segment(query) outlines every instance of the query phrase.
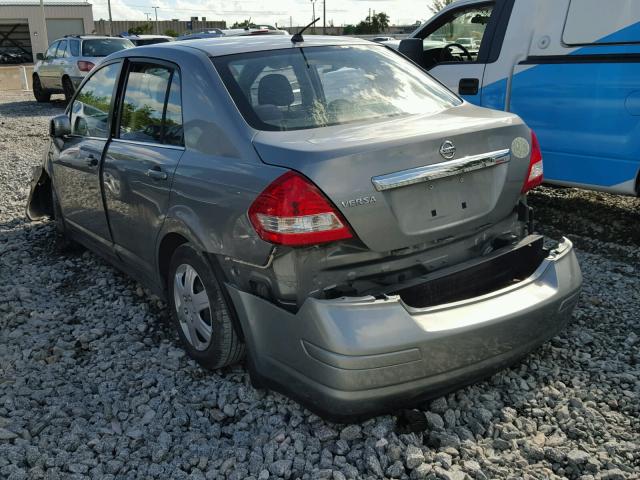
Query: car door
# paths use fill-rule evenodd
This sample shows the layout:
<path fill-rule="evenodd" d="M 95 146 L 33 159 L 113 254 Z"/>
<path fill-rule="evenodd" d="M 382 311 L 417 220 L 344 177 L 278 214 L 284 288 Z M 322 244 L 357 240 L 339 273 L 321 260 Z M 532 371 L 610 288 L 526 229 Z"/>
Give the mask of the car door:
<path fill-rule="evenodd" d="M 61 89 L 62 85 L 61 79 L 64 72 L 64 63 L 66 62 L 65 58 L 66 54 L 68 41 L 66 40 L 61 40 L 58 45 L 55 58 L 51 64 L 51 76 L 52 88 Z"/>
<path fill-rule="evenodd" d="M 110 226 L 117 253 L 128 264 L 138 266 L 137 271 L 152 279 L 155 266 L 155 242 L 167 210 L 173 174 L 184 151 L 183 138 L 180 71 L 176 65 L 153 60 L 140 59 L 127 62 L 123 93 L 120 100 L 119 117 L 113 141 L 109 145 L 105 159 L 103 175 L 103 187 Z"/>
<path fill-rule="evenodd" d="M 111 247 L 111 239 L 101 192 L 100 169 L 102 158 L 110 136 L 111 114 L 121 66 L 121 62 L 116 61 L 101 66 L 93 72 L 78 94 L 69 108 L 71 127 L 71 134 L 62 142 L 52 160 L 53 176 L 54 184 L 65 222 L 90 241 L 101 247 Z"/>
<path fill-rule="evenodd" d="M 415 36 L 423 39 L 425 55 L 425 62 L 430 73 L 453 91 L 474 104 L 481 105 L 481 89 L 486 65 L 491 53 L 492 42 L 497 26 L 500 12 L 506 0 L 498 0 L 473 3 L 445 11 L 426 24 Z"/>
<path fill-rule="evenodd" d="M 53 64 L 55 60 L 56 54 L 57 49 L 60 42 L 56 40 L 47 50 L 45 54 L 44 58 L 41 62 L 38 68 L 38 75 L 40 79 L 43 88 L 53 88 L 52 72 Z"/>

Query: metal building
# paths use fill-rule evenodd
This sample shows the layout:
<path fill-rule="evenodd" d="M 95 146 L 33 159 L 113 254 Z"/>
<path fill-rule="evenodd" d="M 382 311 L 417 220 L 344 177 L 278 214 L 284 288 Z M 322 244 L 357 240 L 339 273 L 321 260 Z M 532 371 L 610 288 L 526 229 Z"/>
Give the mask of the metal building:
<path fill-rule="evenodd" d="M 93 21 L 92 5 L 88 3 L 64 3 L 60 2 L 44 3 L 44 13 L 46 20 L 46 36 L 42 8 L 39 3 L 32 2 L 0 3 L 0 64 L 21 63 L 30 63 L 34 61 L 37 53 L 44 53 L 51 42 L 56 39 L 68 34 L 79 34 L 92 33 L 94 28 Z"/>

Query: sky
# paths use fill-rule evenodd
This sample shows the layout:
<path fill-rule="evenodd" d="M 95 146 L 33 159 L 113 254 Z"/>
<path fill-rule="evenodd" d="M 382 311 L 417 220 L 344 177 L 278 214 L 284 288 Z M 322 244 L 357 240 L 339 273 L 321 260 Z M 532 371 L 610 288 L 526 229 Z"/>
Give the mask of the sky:
<path fill-rule="evenodd" d="M 146 19 L 145 13 L 149 13 L 155 19 L 153 6 L 158 6 L 158 17 L 161 21 L 176 18 L 187 21 L 191 16 L 205 17 L 209 20 L 226 20 L 228 25 L 250 18 L 256 23 L 277 24 L 284 27 L 289 26 L 290 19 L 295 26 L 311 22 L 313 5 L 311 0 L 155 0 L 111 0 L 111 7 L 113 20 L 123 20 Z M 419 20 L 424 20 L 431 16 L 427 6 L 431 0 L 326 0 L 327 24 L 341 25 L 358 23 L 368 15 L 369 7 L 373 11 L 387 13 L 390 17 L 390 23 L 400 25 L 412 24 Z M 89 0 L 93 5 L 94 19 L 108 19 L 107 0 Z M 322 0 L 315 0 L 316 17 L 322 16 Z"/>

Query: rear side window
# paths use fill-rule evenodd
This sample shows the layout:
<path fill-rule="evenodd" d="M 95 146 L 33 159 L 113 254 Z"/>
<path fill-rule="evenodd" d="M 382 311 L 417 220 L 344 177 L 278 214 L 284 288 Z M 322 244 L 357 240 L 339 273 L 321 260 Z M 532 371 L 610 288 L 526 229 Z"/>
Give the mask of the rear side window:
<path fill-rule="evenodd" d="M 119 133 L 119 139 L 161 144 L 176 145 L 182 145 L 182 118 L 180 88 L 180 76 L 178 71 L 168 67 L 149 63 L 133 63 L 129 70 L 122 106 Z"/>
<path fill-rule="evenodd" d="M 92 39 L 84 40 L 82 46 L 82 55 L 90 57 L 103 57 L 115 52 L 129 48 L 134 48 L 134 44 L 127 39 L 123 39 L 109 38 L 107 39 Z"/>
<path fill-rule="evenodd" d="M 605 1 L 599 0 L 571 0 L 563 34 L 563 42 L 568 46 L 613 44 L 622 43 L 640 43 L 640 25 L 637 21 L 640 16 L 640 0 L 609 0 Z"/>
<path fill-rule="evenodd" d="M 75 40 L 69 40 L 68 43 L 68 47 L 67 51 L 68 55 L 66 56 L 71 56 L 75 57 L 79 56 L 79 41 Z"/>

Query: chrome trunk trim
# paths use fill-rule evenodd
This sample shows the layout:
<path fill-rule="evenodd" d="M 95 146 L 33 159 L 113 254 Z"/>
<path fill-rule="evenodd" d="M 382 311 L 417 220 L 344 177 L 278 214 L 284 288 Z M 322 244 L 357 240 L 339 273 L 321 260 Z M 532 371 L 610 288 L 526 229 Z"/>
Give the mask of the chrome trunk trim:
<path fill-rule="evenodd" d="M 511 153 L 509 149 L 505 149 L 486 153 L 420 167 L 410 169 L 373 177 L 372 182 L 377 191 L 383 191 L 410 185 L 418 183 L 431 181 L 491 167 L 509 162 L 511 158 Z"/>

